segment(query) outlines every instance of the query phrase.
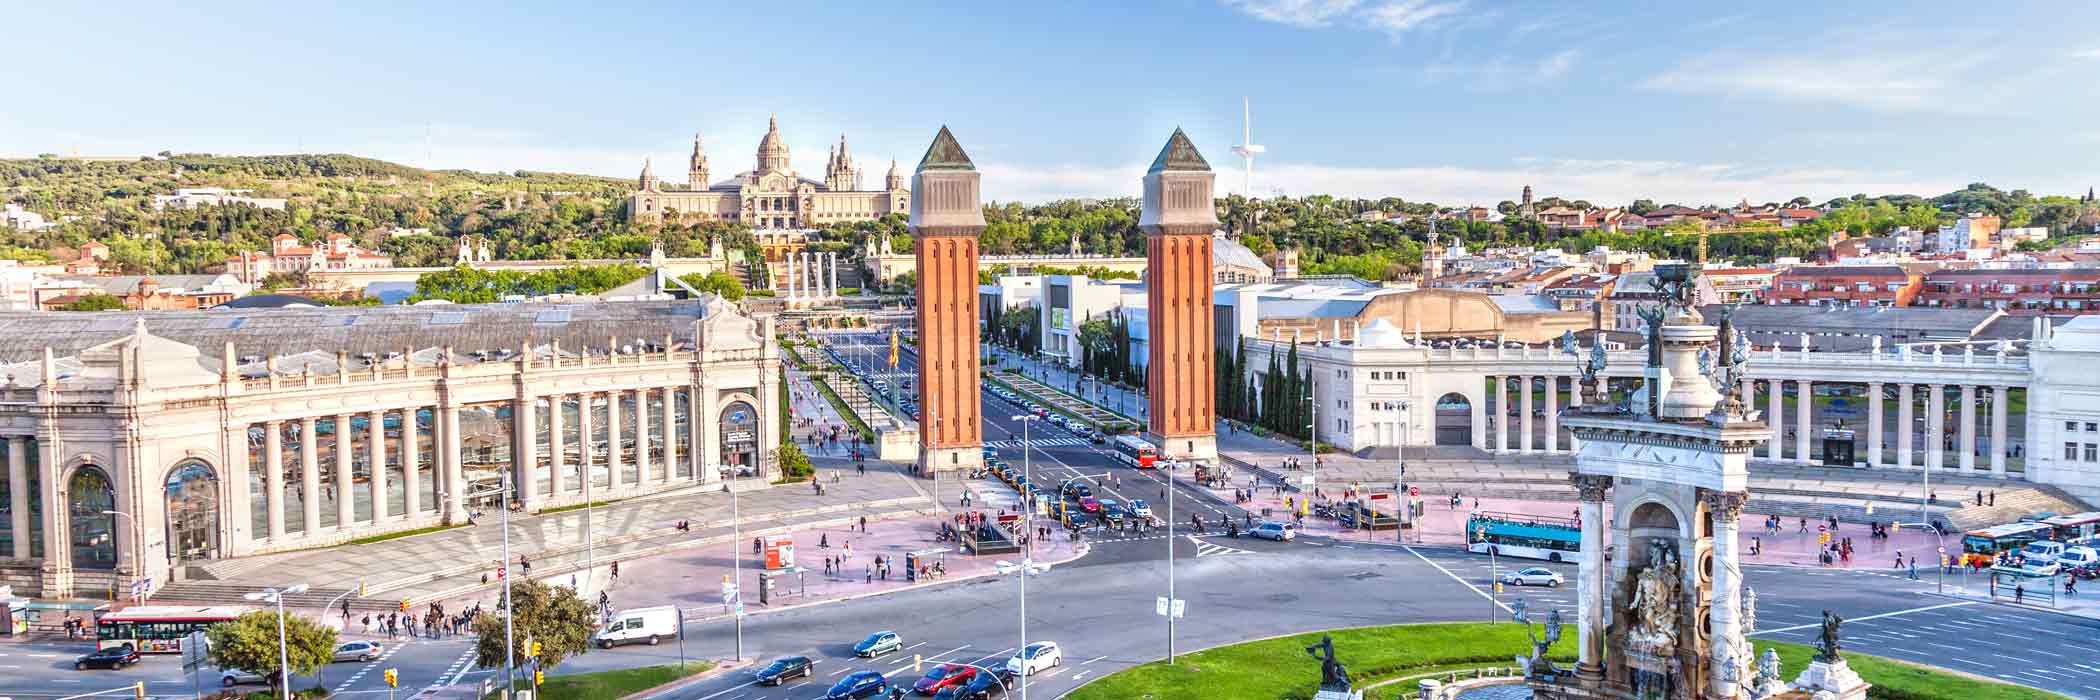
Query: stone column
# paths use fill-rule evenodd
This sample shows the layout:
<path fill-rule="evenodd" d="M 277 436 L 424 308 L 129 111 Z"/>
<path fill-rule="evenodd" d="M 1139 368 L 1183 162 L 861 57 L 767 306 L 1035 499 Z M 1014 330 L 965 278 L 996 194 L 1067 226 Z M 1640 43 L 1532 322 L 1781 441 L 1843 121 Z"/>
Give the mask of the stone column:
<path fill-rule="evenodd" d="M 1975 471 L 1976 436 L 1975 413 L 1975 387 L 1971 385 L 1960 385 L 1959 390 L 1960 407 L 1958 414 L 1960 423 L 1957 433 L 1959 452 L 1958 463 L 1962 472 L 1971 472 Z"/>
<path fill-rule="evenodd" d="M 1469 396 L 1471 444 L 1476 449 L 1493 452 L 1488 438 L 1489 432 L 1487 425 L 1488 412 L 1487 405 L 1489 403 L 1487 395 L 1484 391 L 1482 396 L 1476 397 Z M 1434 444 L 1433 433 L 1430 443 Z"/>
<path fill-rule="evenodd" d="M 1929 385 L 1927 414 L 1926 457 L 1927 467 L 1933 469 L 1944 469 L 1945 429 L 1944 391 L 1942 385 Z"/>
<path fill-rule="evenodd" d="M 1913 454 L 1916 434 L 1915 426 L 1913 385 L 1908 383 L 1899 384 L 1898 426 L 1896 434 L 1898 439 L 1897 452 L 1900 468 L 1908 469 L 1914 466 Z"/>
<path fill-rule="evenodd" d="M 1784 380 L 1774 379 L 1766 381 L 1768 406 L 1766 417 L 1774 433 L 1768 442 L 1768 459 L 1781 462 L 1785 457 L 1785 443 L 1783 390 Z"/>
<path fill-rule="evenodd" d="M 1605 581 L 1603 502 L 1612 483 L 1611 476 L 1575 474 L 1570 477 L 1581 494 L 1578 512 L 1582 548 L 1577 579 L 1578 644 L 1579 656 L 1577 676 L 1588 684 L 1602 682 L 1605 641 L 1609 618 L 1606 612 L 1606 599 L 1611 595 Z"/>
<path fill-rule="evenodd" d="M 388 479 L 386 466 L 385 429 L 384 423 L 386 410 L 373 410 L 368 415 L 367 447 L 370 476 L 369 486 L 373 517 L 375 523 L 385 520 L 388 516 Z"/>
<path fill-rule="evenodd" d="M 286 526 L 285 508 L 284 469 L 282 462 L 282 450 L 281 421 L 270 421 L 265 423 L 265 476 L 267 527 L 267 536 L 273 543 L 281 541 L 285 534 Z M 16 531 L 18 544 L 25 541 L 26 529 L 18 523 Z M 312 490 L 311 482 L 307 482 L 305 501 L 311 503 L 313 499 L 310 494 Z M 28 511 L 25 503 L 16 508 L 18 516 L 24 516 Z M 10 442 L 10 468 L 15 454 L 15 445 Z M 306 524 L 307 531 L 311 532 L 313 525 L 309 519 Z M 18 553 L 18 558 L 26 558 L 26 554 Z"/>
<path fill-rule="evenodd" d="M 1520 400 L 1519 413 L 1517 423 L 1520 431 L 1519 450 L 1523 455 L 1533 453 L 1534 437 L 1532 416 L 1533 396 L 1533 376 L 1518 376 Z"/>
<path fill-rule="evenodd" d="M 513 419 L 513 458 L 514 488 L 519 498 L 526 507 L 536 507 L 542 499 L 534 473 L 537 468 L 537 414 L 536 399 L 530 395 L 514 398 Z"/>
<path fill-rule="evenodd" d="M 720 407 L 716 398 L 717 390 L 702 377 L 700 383 L 693 387 L 690 396 L 693 417 L 691 442 L 697 479 L 705 483 L 720 481 L 722 477 L 719 471 L 720 428 L 719 415 Z"/>
<path fill-rule="evenodd" d="M 1868 420 L 1868 464 L 1871 469 L 1883 467 L 1884 413 L 1885 407 L 1883 403 L 1883 384 L 1879 382 L 1869 382 L 1867 392 Z"/>
<path fill-rule="evenodd" d="M 664 482 L 668 482 L 676 478 L 676 473 L 679 462 L 676 451 L 678 434 L 676 427 L 676 396 L 675 387 L 666 386 L 660 389 L 662 405 L 661 426 L 661 440 L 663 447 L 662 462 L 664 466 Z"/>
<path fill-rule="evenodd" d="M 19 561 L 31 558 L 32 547 L 29 498 L 31 494 L 27 465 L 28 438 L 17 436 L 7 438 L 7 467 L 8 471 L 10 520 L 13 537 L 11 556 Z"/>
<path fill-rule="evenodd" d="M 321 494 L 323 490 L 320 480 L 317 419 L 312 416 L 301 419 L 300 455 L 302 474 L 302 507 L 304 534 L 310 537 L 315 535 L 319 528 Z"/>
<path fill-rule="evenodd" d="M 783 256 L 783 263 L 785 267 L 785 298 L 792 301 L 796 298 L 795 254 L 790 253 Z"/>
<path fill-rule="evenodd" d="M 449 497 L 444 499 L 449 523 L 464 523 L 467 518 L 466 492 L 468 485 L 463 475 L 462 440 L 460 425 L 459 407 L 448 401 L 440 407 L 443 430 L 440 439 L 439 461 L 443 466 L 444 476 L 440 483 L 449 491 Z M 498 505 L 507 508 L 508 504 Z"/>
<path fill-rule="evenodd" d="M 1811 462 L 1812 435 L 1815 431 L 1812 415 L 1813 400 L 1812 381 L 1805 379 L 1797 381 L 1797 395 L 1795 429 L 1796 445 L 1796 461 L 1805 465 Z"/>
<path fill-rule="evenodd" d="M 609 489 L 616 490 L 622 486 L 622 453 L 621 416 L 623 391 L 610 391 L 606 393 L 608 408 L 606 431 L 608 447 L 606 462 L 609 472 Z"/>
<path fill-rule="evenodd" d="M 1512 406 L 1509 400 L 1508 377 L 1494 376 L 1496 393 L 1495 410 L 1495 437 L 1492 453 L 1505 453 L 1510 451 L 1511 415 Z"/>
<path fill-rule="evenodd" d="M 1990 447 L 1990 469 L 1993 476 L 2004 477 L 2007 472 L 2008 437 L 2007 432 L 2007 418 L 2010 387 L 2004 386 L 1993 386 L 1992 391 Z"/>
<path fill-rule="evenodd" d="M 559 497 L 565 493 L 567 485 L 565 481 L 566 460 L 564 438 L 564 396 L 560 394 L 546 396 L 549 405 L 546 422 L 549 435 L 550 487 L 548 497 Z"/>
<path fill-rule="evenodd" d="M 1546 385 L 1544 395 L 1544 426 L 1545 430 L 1544 451 L 1549 454 L 1558 454 L 1560 439 L 1557 416 L 1558 390 L 1560 380 L 1558 376 L 1549 375 L 1545 377 Z"/>
<path fill-rule="evenodd" d="M 337 525 L 338 529 L 349 529 L 355 523 L 354 500 L 354 475 L 352 471 L 354 460 L 351 414 L 339 414 L 334 417 L 335 425 L 335 482 Z"/>
<path fill-rule="evenodd" d="M 637 467 L 636 485 L 651 483 L 652 458 L 649 442 L 651 427 L 649 417 L 648 400 L 650 392 L 647 388 L 635 390 L 634 394 L 636 409 L 634 417 L 634 433 L 636 445 L 634 459 Z"/>
<path fill-rule="evenodd" d="M 411 405 L 401 408 L 401 452 L 400 459 L 403 471 L 404 507 L 405 515 L 411 519 L 421 517 L 421 467 L 419 463 L 419 407 Z"/>
<path fill-rule="evenodd" d="M 1751 659 L 1742 658 L 1749 653 L 1749 647 L 1742 643 L 1742 631 L 1740 627 L 1740 593 L 1738 543 L 1739 519 L 1747 494 L 1742 492 L 1708 492 L 1702 494 L 1712 518 L 1712 581 L 1709 614 L 1710 646 L 1706 655 L 1708 659 L 1732 658 L 1740 669 Z M 1736 697 L 1736 684 L 1724 680 L 1721 673 L 1712 674 L 1715 697 L 1729 698 Z"/>
<path fill-rule="evenodd" d="M 835 252 L 827 253 L 829 260 L 830 284 L 830 291 L 832 297 L 840 297 L 837 276 L 838 254 Z"/>

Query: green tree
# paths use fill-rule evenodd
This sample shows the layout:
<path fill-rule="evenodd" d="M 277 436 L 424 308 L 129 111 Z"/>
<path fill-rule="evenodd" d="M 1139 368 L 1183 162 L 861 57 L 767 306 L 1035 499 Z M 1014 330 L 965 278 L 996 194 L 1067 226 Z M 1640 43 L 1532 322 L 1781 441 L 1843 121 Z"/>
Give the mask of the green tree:
<path fill-rule="evenodd" d="M 791 439 L 780 447 L 779 458 L 783 480 L 798 481 L 813 476 L 814 472 L 813 466 L 808 456 Z"/>
<path fill-rule="evenodd" d="M 208 660 L 219 667 L 251 671 L 273 679 L 277 678 L 280 668 L 279 614 L 273 609 L 248 612 L 237 618 L 207 628 Z M 294 675 L 311 675 L 331 661 L 337 642 L 337 631 L 303 616 L 287 614 L 284 621 L 284 657 Z"/>
<path fill-rule="evenodd" d="M 122 300 L 113 295 L 98 292 L 81 297 L 71 302 L 58 306 L 56 310 L 67 311 L 100 311 L 123 310 L 127 308 Z"/>
<path fill-rule="evenodd" d="M 569 657 L 585 653 L 596 622 L 593 605 L 578 597 L 574 589 L 564 586 L 551 586 L 528 577 L 521 577 L 509 583 L 510 599 L 500 610 L 484 611 L 472 623 L 478 638 L 475 650 L 477 667 L 486 668 L 501 668 L 506 660 L 506 614 L 510 616 L 509 635 L 516 645 L 509 650 L 519 667 L 523 667 L 531 658 L 532 642 L 540 644 L 539 661 L 544 669 L 553 669 Z"/>
<path fill-rule="evenodd" d="M 717 294 L 730 301 L 740 301 L 746 296 L 746 290 L 742 282 L 732 275 L 722 270 L 708 273 L 691 273 L 678 279 L 700 292 Z"/>

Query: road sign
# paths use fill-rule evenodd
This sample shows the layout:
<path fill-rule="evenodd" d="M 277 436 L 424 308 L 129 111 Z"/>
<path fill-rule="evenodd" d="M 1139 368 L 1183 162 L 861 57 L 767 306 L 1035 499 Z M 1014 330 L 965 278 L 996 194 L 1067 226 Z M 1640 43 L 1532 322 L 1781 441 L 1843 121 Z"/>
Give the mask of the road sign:
<path fill-rule="evenodd" d="M 1311 486 L 1315 484 L 1315 477 L 1311 474 L 1300 476 L 1300 484 L 1303 486 Z"/>
<path fill-rule="evenodd" d="M 1167 597 L 1156 597 L 1156 615 L 1168 617 L 1170 610 L 1173 618 L 1179 619 L 1185 616 L 1186 599 L 1175 599 L 1170 602 Z"/>
<path fill-rule="evenodd" d="M 189 633 L 183 642 L 181 651 L 183 671 L 193 672 L 205 661 L 207 644 L 205 632 L 200 630 Z"/>
<path fill-rule="evenodd" d="M 504 579 L 507 575 L 507 566 L 499 566 L 497 570 L 497 578 L 499 581 Z"/>
<path fill-rule="evenodd" d="M 1939 546 L 1937 549 L 1938 553 L 1942 555 L 1946 554 L 1946 548 L 1943 546 Z"/>
<path fill-rule="evenodd" d="M 1408 489 L 1408 495 L 1411 497 L 1420 497 L 1420 492 L 1419 487 L 1415 486 L 1409 486 Z"/>
<path fill-rule="evenodd" d="M 738 617 L 743 617 L 745 614 L 745 606 L 740 600 L 734 603 L 733 608 L 734 614 Z"/>

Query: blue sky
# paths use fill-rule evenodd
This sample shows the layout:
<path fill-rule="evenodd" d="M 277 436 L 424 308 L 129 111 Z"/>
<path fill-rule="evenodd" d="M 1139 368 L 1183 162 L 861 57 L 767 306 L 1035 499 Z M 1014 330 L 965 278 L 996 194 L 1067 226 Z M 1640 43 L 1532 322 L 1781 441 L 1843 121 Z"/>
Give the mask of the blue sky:
<path fill-rule="evenodd" d="M 1239 192 L 1240 98 L 1252 98 L 1254 139 L 1270 150 L 1256 165 L 1255 193 L 1395 196 L 1453 204 L 1507 200 L 1528 183 L 1544 194 L 1622 203 L 1638 196 L 1696 203 L 1899 192 L 1934 194 L 1977 180 L 2044 193 L 2081 192 L 2100 177 L 2100 2 L 1500 2 L 1489 0 L 1161 0 L 1157 2 L 515 3 L 212 4 L 0 2 L 15 28 L 0 76 L 0 154 L 204 151 L 221 153 L 348 152 L 423 166 L 561 170 L 630 177 L 650 155 L 666 180 L 681 180 L 692 133 L 703 132 L 716 178 L 748 168 L 768 114 L 778 114 L 799 170 L 821 173 L 827 146 L 843 132 L 874 183 L 893 157 L 909 168 L 940 125 L 949 124 L 986 174 L 985 195 L 1003 200 L 1135 194 L 1140 172 L 1174 127 L 1182 125 L 1221 172 L 1221 189 Z"/>

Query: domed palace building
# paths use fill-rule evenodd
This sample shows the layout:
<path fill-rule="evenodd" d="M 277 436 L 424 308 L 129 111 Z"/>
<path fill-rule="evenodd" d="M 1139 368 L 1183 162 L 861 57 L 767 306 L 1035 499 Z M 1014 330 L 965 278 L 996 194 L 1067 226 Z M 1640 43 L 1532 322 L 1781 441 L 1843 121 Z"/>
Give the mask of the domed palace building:
<path fill-rule="evenodd" d="M 682 188 L 664 185 L 655 175 L 651 164 L 645 161 L 636 192 L 630 195 L 629 212 L 638 220 L 716 220 L 740 222 L 759 230 L 808 229 L 849 222 L 872 221 L 890 213 L 907 214 L 911 195 L 893 160 L 880 190 L 862 189 L 862 172 L 850 157 L 843 134 L 832 150 L 822 182 L 802 177 L 791 165 L 789 152 L 774 118 L 756 150 L 756 168 L 719 181 L 712 180 L 701 137 L 696 133 L 689 162 L 688 183 Z"/>

